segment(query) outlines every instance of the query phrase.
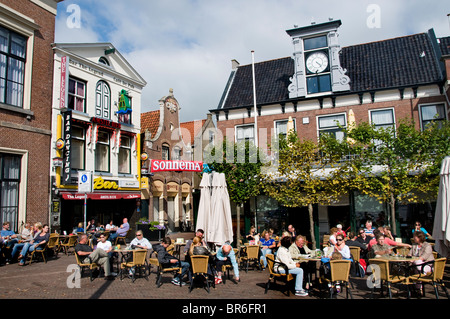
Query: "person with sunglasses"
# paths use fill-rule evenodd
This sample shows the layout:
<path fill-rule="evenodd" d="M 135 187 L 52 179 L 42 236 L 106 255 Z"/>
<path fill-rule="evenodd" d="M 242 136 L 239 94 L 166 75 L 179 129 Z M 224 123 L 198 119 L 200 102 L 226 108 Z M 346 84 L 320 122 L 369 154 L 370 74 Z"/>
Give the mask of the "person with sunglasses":
<path fill-rule="evenodd" d="M 413 229 L 412 230 L 413 237 L 416 231 L 420 231 L 424 233 L 425 235 L 425 239 L 432 239 L 432 236 L 427 232 L 425 228 L 424 229 L 419 221 L 416 221 Z"/>
<path fill-rule="evenodd" d="M 133 249 L 137 248 L 144 249 L 152 249 L 152 246 L 150 242 L 143 236 L 143 232 L 140 230 L 139 229 L 136 233 L 136 237 L 132 240 L 130 244 Z"/>

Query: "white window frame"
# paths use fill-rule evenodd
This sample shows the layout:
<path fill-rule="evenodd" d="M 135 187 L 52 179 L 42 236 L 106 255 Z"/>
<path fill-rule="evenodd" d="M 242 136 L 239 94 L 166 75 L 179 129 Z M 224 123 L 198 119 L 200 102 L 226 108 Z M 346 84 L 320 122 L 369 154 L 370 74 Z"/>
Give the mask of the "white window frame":
<path fill-rule="evenodd" d="M 422 108 L 427 106 L 438 105 L 444 105 L 444 117 L 443 121 L 448 120 L 448 118 L 447 111 L 448 113 L 447 103 L 443 102 L 437 102 L 435 103 L 427 103 L 419 104 L 419 114 L 420 124 L 420 128 L 422 131 L 424 130 L 422 114 Z"/>
<path fill-rule="evenodd" d="M 118 173 L 121 174 L 131 174 L 132 170 L 131 156 L 132 148 L 132 137 L 127 135 L 123 135 L 121 134 L 120 138 L 123 139 L 128 139 L 129 141 L 129 143 L 126 147 L 120 140 L 120 144 L 118 158 Z M 121 150 L 128 150 L 128 172 L 119 171 L 120 169 L 120 158 Z"/>
<path fill-rule="evenodd" d="M 286 122 L 286 123 L 290 120 L 288 119 L 282 119 L 278 120 L 274 120 L 274 131 L 276 135 L 277 139 L 279 135 L 280 134 L 277 129 L 277 124 L 281 122 Z M 297 129 L 296 118 L 292 118 L 294 125 L 294 131 L 297 132 Z"/>
<path fill-rule="evenodd" d="M 111 147 L 110 149 L 111 144 L 110 141 L 111 137 L 111 133 L 107 130 L 99 130 L 98 133 L 103 132 L 101 133 L 105 133 L 108 135 L 107 142 L 105 142 L 97 140 L 95 151 L 96 152 L 95 156 L 97 156 L 97 152 L 99 152 L 98 144 L 99 145 L 107 145 L 108 147 L 108 153 L 107 157 L 108 163 L 108 168 L 109 169 L 105 170 L 100 171 L 99 169 L 98 171 L 96 165 L 94 168 L 96 172 L 99 172 L 110 173 L 111 169 Z M 95 165 L 99 164 L 98 163 L 97 159 L 95 159 Z"/>
<path fill-rule="evenodd" d="M 106 81 L 100 80 L 96 83 L 95 92 L 95 116 L 96 116 L 107 119 L 111 119 L 111 89 L 109 85 Z M 98 95 L 100 95 L 100 106 L 98 103 Z M 108 92 L 104 91 L 103 87 L 107 87 Z M 106 101 L 108 105 L 106 107 L 105 105 L 105 101 Z M 100 93 L 99 90 L 99 86 L 101 86 Z M 97 111 L 100 111 L 100 114 L 97 113 Z M 106 112 L 108 114 L 105 116 Z"/>
<path fill-rule="evenodd" d="M 317 135 L 318 141 L 320 138 L 320 133 L 321 131 L 325 131 L 332 130 L 332 128 L 322 129 L 320 129 L 320 118 L 330 117 L 335 116 L 339 116 L 343 115 L 344 117 L 345 123 L 344 128 L 347 128 L 348 124 L 348 120 L 346 111 L 341 113 L 337 113 L 318 115 L 316 117 L 316 121 Z M 337 129 L 337 126 L 336 127 Z"/>
<path fill-rule="evenodd" d="M 374 124 L 375 126 L 377 125 L 373 123 L 372 118 L 372 114 L 373 112 L 382 111 L 391 110 L 392 112 L 393 118 L 393 122 L 392 124 L 394 128 L 394 131 L 396 131 L 396 125 L 395 108 L 393 107 L 390 107 L 386 108 L 382 108 L 372 109 L 368 110 L 369 114 L 369 122 L 370 124 Z"/>
<path fill-rule="evenodd" d="M 73 77 L 69 77 L 69 82 L 70 83 L 70 81 L 75 81 L 75 91 L 73 94 L 69 92 L 69 88 L 70 84 L 67 87 L 68 96 L 73 96 L 75 100 L 76 98 L 81 99 L 84 101 L 83 105 L 83 109 L 82 111 L 78 110 L 76 110 L 76 102 L 74 99 L 74 108 L 71 110 L 78 112 L 87 113 L 87 94 L 86 96 L 87 90 L 87 82 L 83 80 Z M 76 92 L 77 83 L 82 83 L 84 86 L 84 96 L 77 95 Z M 69 108 L 69 105 L 66 106 Z M 69 101 L 66 102 L 69 103 Z"/>
<path fill-rule="evenodd" d="M 236 125 L 235 128 L 235 142 L 237 143 L 242 140 L 239 140 L 238 138 L 238 134 L 237 134 L 239 129 L 246 127 L 252 127 L 253 133 L 253 138 L 251 140 L 255 145 L 255 127 L 254 123 L 248 123 L 250 124 L 246 124 Z"/>

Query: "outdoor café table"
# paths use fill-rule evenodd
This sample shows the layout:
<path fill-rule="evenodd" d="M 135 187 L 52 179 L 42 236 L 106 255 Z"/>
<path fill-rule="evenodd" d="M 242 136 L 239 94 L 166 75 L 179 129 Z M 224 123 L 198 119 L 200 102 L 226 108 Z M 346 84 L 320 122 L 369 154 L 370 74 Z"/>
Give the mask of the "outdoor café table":
<path fill-rule="evenodd" d="M 175 246 L 174 252 L 174 256 L 180 259 L 181 259 L 181 247 L 187 246 L 186 245 L 186 243 L 174 243 L 174 248 Z"/>
<path fill-rule="evenodd" d="M 121 247 L 122 248 L 117 248 L 117 246 L 114 246 L 112 252 L 118 253 L 117 263 L 118 275 L 119 276 L 123 275 L 122 274 L 122 270 L 120 266 L 123 262 L 128 259 L 131 254 L 132 256 L 133 251 L 144 250 L 142 249 L 132 249 Z"/>
<path fill-rule="evenodd" d="M 298 258 L 293 258 L 293 261 L 296 262 L 302 263 L 306 263 L 310 264 L 311 263 L 315 263 L 315 269 L 316 271 L 315 276 L 316 280 L 318 278 L 317 271 L 318 271 L 317 262 L 321 262 L 321 257 L 311 257 L 308 255 L 304 255 L 306 256 L 301 256 Z M 308 283 L 311 288 L 311 278 L 312 272 L 308 271 L 306 275 L 307 275 Z"/>

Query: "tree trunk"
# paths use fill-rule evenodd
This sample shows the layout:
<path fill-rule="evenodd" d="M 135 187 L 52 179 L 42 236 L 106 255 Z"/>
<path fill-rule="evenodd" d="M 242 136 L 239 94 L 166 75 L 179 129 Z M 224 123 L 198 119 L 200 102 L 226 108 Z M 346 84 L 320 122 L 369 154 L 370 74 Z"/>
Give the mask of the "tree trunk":
<path fill-rule="evenodd" d="M 397 236 L 397 229 L 396 220 L 395 199 L 393 192 L 391 192 L 390 197 L 390 202 L 391 220 L 391 228 L 394 236 Z"/>
<path fill-rule="evenodd" d="M 237 224 L 236 235 L 236 246 L 239 250 L 240 248 L 240 236 L 241 238 L 240 229 L 240 223 L 241 205 L 243 204 L 239 203 L 238 203 L 236 207 L 237 212 L 237 216 L 236 220 Z"/>
<path fill-rule="evenodd" d="M 312 204 L 308 204 L 308 208 L 310 225 L 310 232 L 312 243 L 312 249 L 316 249 L 316 242 L 314 228 L 313 210 L 313 208 Z"/>

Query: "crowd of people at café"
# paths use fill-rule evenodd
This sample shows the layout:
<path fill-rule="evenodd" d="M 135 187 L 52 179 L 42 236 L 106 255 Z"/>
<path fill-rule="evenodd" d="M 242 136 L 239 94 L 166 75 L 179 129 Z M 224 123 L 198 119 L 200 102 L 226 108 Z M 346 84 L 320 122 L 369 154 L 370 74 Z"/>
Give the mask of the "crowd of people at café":
<path fill-rule="evenodd" d="M 326 267 L 328 261 L 336 259 L 344 259 L 355 261 L 349 247 L 358 247 L 360 251 L 360 260 L 356 260 L 364 268 L 363 273 L 370 258 L 388 256 L 393 254 L 397 248 L 408 248 L 410 256 L 417 257 L 414 262 L 417 266 L 417 271 L 430 271 L 429 266 L 420 268 L 419 266 L 434 259 L 431 245 L 427 240 L 433 237 L 421 226 L 420 222 L 416 222 L 412 231 L 413 245 L 403 243 L 394 238 L 388 226 L 373 227 L 372 222 L 369 218 L 357 232 L 350 231 L 346 233 L 340 223 L 330 229 L 328 241 L 324 246 L 321 262 Z M 145 249 L 156 252 L 160 264 L 164 267 L 180 267 L 182 271 L 175 275 L 172 281 L 173 285 L 186 285 L 185 278 L 191 268 L 191 256 L 198 255 L 209 256 L 208 273 L 217 285 L 222 283 L 224 265 L 232 269 L 236 284 L 240 281 L 239 260 L 231 244 L 227 242 L 220 245 L 212 246 L 204 240 L 204 233 L 203 229 L 198 229 L 192 239 L 187 241 L 183 252 L 184 260 L 181 260 L 182 255 L 175 257 L 168 249 L 174 242 L 168 237 L 163 238 L 161 242 L 152 245 L 144 236 L 143 231 L 137 230 L 129 246 L 133 249 Z M 287 271 L 295 276 L 295 296 L 308 296 L 308 292 L 310 283 L 304 278 L 317 269 L 315 264 L 298 262 L 301 256 L 310 255 L 315 249 L 308 247 L 308 242 L 306 237 L 297 233 L 293 225 L 289 225 L 286 230 L 282 232 L 280 237 L 275 235 L 273 229 L 268 229 L 258 233 L 255 227 L 251 227 L 249 233 L 244 237 L 249 245 L 260 245 L 259 257 L 262 270 L 268 267 L 267 255 L 275 255 L 275 271 L 282 273 Z M 115 226 L 112 221 L 105 225 L 96 224 L 94 219 L 88 222 L 86 229 L 81 225 L 73 231 L 80 235 L 74 250 L 83 263 L 95 263 L 102 267 L 106 280 L 113 280 L 118 274 L 114 272 L 113 261 L 117 256 L 113 248 L 113 243 L 118 236 L 125 236 L 131 227 L 125 217 L 121 226 Z M 1 252 L 4 256 L 7 264 L 17 261 L 20 266 L 24 265 L 29 254 L 35 250 L 43 249 L 49 240 L 49 225 L 38 223 L 33 225 L 26 223 L 19 235 L 10 229 L 10 222 L 4 222 L 1 231 L 0 246 Z M 128 276 L 134 275 L 134 268 L 130 268 Z M 279 267 L 283 263 L 287 268 Z"/>

